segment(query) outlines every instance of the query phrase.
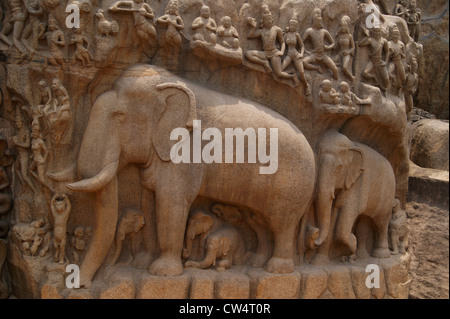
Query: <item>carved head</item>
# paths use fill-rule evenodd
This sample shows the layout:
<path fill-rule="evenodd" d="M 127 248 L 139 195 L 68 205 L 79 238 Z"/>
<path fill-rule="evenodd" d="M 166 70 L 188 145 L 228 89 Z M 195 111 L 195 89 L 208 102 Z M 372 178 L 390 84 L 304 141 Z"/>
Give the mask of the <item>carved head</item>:
<path fill-rule="evenodd" d="M 263 27 L 267 29 L 268 29 L 272 28 L 273 24 L 273 20 L 272 15 L 269 11 L 269 13 L 265 13 L 263 16 L 262 23 L 263 21 Z"/>
<path fill-rule="evenodd" d="M 340 33 L 350 33 L 350 29 L 351 19 L 349 16 L 346 15 L 342 17 L 340 23 Z"/>
<path fill-rule="evenodd" d="M 40 137 L 40 126 L 38 121 L 33 121 L 32 126 L 32 132 L 31 137 L 34 139 L 36 139 Z"/>
<path fill-rule="evenodd" d="M 289 22 L 289 31 L 294 32 L 297 30 L 298 26 L 298 16 L 296 13 L 291 19 Z"/>
<path fill-rule="evenodd" d="M 396 42 L 400 39 L 400 31 L 398 27 L 396 26 L 398 25 L 393 25 L 390 29 L 390 36 L 393 41 Z"/>
<path fill-rule="evenodd" d="M 53 15 L 50 14 L 48 18 L 48 28 L 50 31 L 54 31 L 59 29 L 58 23 L 56 19 L 55 19 Z"/>
<path fill-rule="evenodd" d="M 38 85 L 41 92 L 44 91 L 45 91 L 45 90 L 48 86 L 47 82 L 44 80 L 40 80 L 42 81 L 39 81 Z"/>
<path fill-rule="evenodd" d="M 313 24 L 314 28 L 316 28 L 321 29 L 323 26 L 322 12 L 320 8 L 315 8 L 313 14 Z"/>
<path fill-rule="evenodd" d="M 411 0 L 410 3 L 410 9 L 411 9 L 415 10 L 417 7 L 417 0 Z"/>
<path fill-rule="evenodd" d="M 66 204 L 65 199 L 66 197 L 62 195 L 55 195 L 55 199 L 54 204 L 55 202 L 54 206 L 57 212 L 60 213 L 64 212 L 66 208 Z"/>
<path fill-rule="evenodd" d="M 166 8 L 165 14 L 175 15 L 179 16 L 179 7 L 178 0 L 170 0 Z"/>
<path fill-rule="evenodd" d="M 322 82 L 322 86 L 321 86 L 323 91 L 326 92 L 327 92 L 331 91 L 332 87 L 332 84 L 330 80 L 325 80 Z"/>
<path fill-rule="evenodd" d="M 228 16 L 226 16 L 222 18 L 222 25 L 227 29 L 231 27 L 232 23 L 232 21 L 230 17 Z"/>
<path fill-rule="evenodd" d="M 85 227 L 79 226 L 74 230 L 74 236 L 79 239 L 83 239 L 85 233 L 84 228 Z"/>
<path fill-rule="evenodd" d="M 61 85 L 61 82 L 57 79 L 53 79 L 52 84 L 52 89 L 55 90 L 59 89 Z"/>
<path fill-rule="evenodd" d="M 210 8 L 207 6 L 203 6 L 201 9 L 201 10 L 200 14 L 202 18 L 206 19 L 210 18 Z"/>
<path fill-rule="evenodd" d="M 377 40 L 381 39 L 382 36 L 381 29 L 379 26 L 374 26 L 376 27 L 372 28 L 371 33 L 371 37 Z"/>
<path fill-rule="evenodd" d="M 340 88 L 340 89 L 342 93 L 348 93 L 350 90 L 349 84 L 347 82 L 343 81 L 342 83 L 341 81 Z"/>

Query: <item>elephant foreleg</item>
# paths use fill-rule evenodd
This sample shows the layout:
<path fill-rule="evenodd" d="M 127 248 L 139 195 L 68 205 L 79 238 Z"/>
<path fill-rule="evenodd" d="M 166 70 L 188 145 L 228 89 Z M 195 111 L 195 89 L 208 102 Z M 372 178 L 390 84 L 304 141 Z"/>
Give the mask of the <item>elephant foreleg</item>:
<path fill-rule="evenodd" d="M 161 276 L 178 276 L 183 274 L 183 268 L 181 258 L 183 246 L 183 242 L 188 214 L 188 211 L 191 203 L 185 198 L 172 196 L 178 191 L 173 189 L 169 189 L 156 193 L 156 215 L 157 235 L 160 251 L 160 257 L 152 263 L 149 268 L 150 274 Z"/>
<path fill-rule="evenodd" d="M 311 261 L 311 264 L 316 265 L 323 265 L 328 263 L 329 261 L 329 251 L 332 243 L 334 231 L 336 223 L 338 212 L 339 210 L 333 206 L 330 219 L 330 224 L 328 234 L 326 239 L 317 249 L 316 255 L 315 255 Z"/>
<path fill-rule="evenodd" d="M 263 267 L 269 257 L 271 249 L 268 231 L 257 221 L 255 216 L 250 213 L 246 213 L 246 220 L 252 230 L 256 233 L 257 243 L 256 253 L 252 255 L 249 261 L 250 265 L 254 267 Z"/>
<path fill-rule="evenodd" d="M 353 227 L 358 216 L 358 211 L 352 207 L 347 206 L 342 208 L 337 220 L 335 234 L 335 240 L 341 244 L 346 248 L 343 253 L 347 256 L 355 255 L 357 248 L 357 240 L 355 236 L 352 232 Z"/>

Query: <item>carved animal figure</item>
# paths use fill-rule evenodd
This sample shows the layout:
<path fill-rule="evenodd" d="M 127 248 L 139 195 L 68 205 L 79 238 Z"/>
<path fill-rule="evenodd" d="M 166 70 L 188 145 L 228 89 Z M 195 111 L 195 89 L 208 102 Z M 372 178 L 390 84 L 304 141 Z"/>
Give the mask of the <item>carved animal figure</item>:
<path fill-rule="evenodd" d="M 132 209 L 125 210 L 125 212 L 119 223 L 117 230 L 115 239 L 116 247 L 114 256 L 113 260 L 111 264 L 114 265 L 116 264 L 120 256 L 125 238 L 128 234 L 130 236 L 132 243 L 132 253 L 134 257 L 137 252 L 136 242 L 135 237 L 138 232 L 144 227 L 145 223 L 144 217 L 141 211 Z"/>
<path fill-rule="evenodd" d="M 392 253 L 393 255 L 398 254 L 405 254 L 408 247 L 408 233 L 409 235 L 408 227 L 408 223 L 407 216 L 405 211 L 401 209 L 400 205 L 400 201 L 396 198 L 392 212 L 392 218 L 389 224 L 389 236 L 391 241 Z"/>
<path fill-rule="evenodd" d="M 351 232 L 358 218 L 363 215 L 371 218 L 376 226 L 376 242 L 372 256 L 378 258 L 389 258 L 390 254 L 388 243 L 388 228 L 395 195 L 395 178 L 393 170 L 389 162 L 382 156 L 374 150 L 365 145 L 352 142 L 345 136 L 335 131 L 328 131 L 320 142 L 319 151 L 319 161 L 318 178 L 315 199 L 315 206 L 321 235 L 314 242 L 319 247 L 314 260 L 314 264 L 320 264 L 328 261 L 328 252 L 331 241 L 342 244 L 345 256 L 353 255 L 357 248 L 357 239 Z M 332 226 L 332 218 L 336 218 L 335 227 Z"/>
<path fill-rule="evenodd" d="M 245 251 L 245 244 L 239 232 L 233 227 L 226 226 L 208 236 L 206 240 L 206 255 L 203 261 L 199 262 L 193 261 L 188 261 L 184 264 L 186 268 L 191 267 L 206 269 L 212 265 L 217 266 L 217 270 L 222 271 L 229 268 L 233 265 L 241 265 L 245 263 L 246 256 Z"/>
<path fill-rule="evenodd" d="M 273 233 L 274 245 L 270 260 L 265 265 L 266 270 L 273 273 L 291 273 L 294 269 L 294 240 L 296 228 L 312 197 L 315 179 L 315 162 L 311 146 L 297 127 L 278 113 L 255 102 L 215 92 L 173 75 L 164 69 L 148 65 L 136 65 L 127 70 L 118 79 L 111 90 L 98 97 L 92 108 L 78 158 L 78 174 L 83 180 L 66 186 L 75 192 L 97 192 L 96 221 L 91 244 L 81 266 L 81 285 L 89 288 L 92 279 L 104 260 L 114 239 L 118 216 L 118 193 L 117 174 L 128 164 L 140 165 L 143 190 L 142 207 L 144 214 L 149 214 L 149 199 L 153 191 L 156 203 L 157 239 L 160 255 L 149 267 L 149 273 L 157 275 L 175 276 L 184 273 L 181 260 L 184 233 L 190 207 L 197 196 L 203 196 L 217 201 L 243 205 L 261 213 L 268 222 L 269 230 Z M 225 128 L 278 128 L 278 171 L 272 175 L 261 175 L 259 164 L 246 163 L 242 164 L 195 163 L 187 164 L 176 164 L 171 161 L 171 149 L 177 143 L 170 140 L 171 132 L 177 128 L 193 129 L 193 120 L 201 120 L 203 128 L 216 128 L 224 134 Z M 67 180 L 67 174 L 50 176 L 57 180 Z M 237 190 L 246 189 L 245 196 Z"/>
<path fill-rule="evenodd" d="M 104 11 L 100 8 L 97 12 L 96 17 L 100 20 L 97 25 L 98 31 L 100 35 L 100 36 L 104 37 L 108 37 L 108 36 L 117 34 L 119 31 L 119 26 L 117 22 L 117 21 L 107 21 L 104 15 Z"/>
<path fill-rule="evenodd" d="M 200 240 L 200 249 L 203 250 L 205 243 L 205 239 L 211 230 L 213 226 L 213 220 L 211 216 L 202 211 L 198 210 L 191 213 L 191 214 L 188 220 L 186 231 L 185 240 L 185 247 L 183 251 L 182 257 L 186 259 L 190 257 L 192 252 L 193 241 L 197 238 Z"/>

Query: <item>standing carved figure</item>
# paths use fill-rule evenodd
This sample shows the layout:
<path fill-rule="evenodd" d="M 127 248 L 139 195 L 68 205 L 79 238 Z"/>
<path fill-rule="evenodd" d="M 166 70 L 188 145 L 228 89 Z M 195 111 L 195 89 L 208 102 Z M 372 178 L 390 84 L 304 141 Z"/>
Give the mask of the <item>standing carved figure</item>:
<path fill-rule="evenodd" d="M 27 9 L 29 16 L 29 22 L 25 27 L 23 31 L 22 38 L 23 43 L 27 46 L 27 40 L 31 35 L 31 48 L 29 44 L 29 48 L 27 48 L 31 51 L 29 59 L 31 60 L 35 52 L 38 48 L 39 40 L 44 39 L 45 31 L 45 24 L 40 20 L 44 17 L 45 11 L 41 5 L 39 0 L 31 0 L 29 6 L 28 4 Z"/>
<path fill-rule="evenodd" d="M 52 82 L 52 99 L 50 103 L 44 108 L 43 112 L 46 118 L 48 127 L 50 129 L 51 139 L 51 143 L 57 143 L 61 142 L 63 136 L 66 131 L 71 118 L 71 114 L 70 99 L 66 89 L 62 85 L 58 79 L 54 79 Z"/>
<path fill-rule="evenodd" d="M 396 198 L 392 212 L 392 216 L 391 220 L 389 224 L 389 235 L 391 243 L 392 251 L 392 255 L 401 254 L 405 254 L 408 246 L 408 220 L 405 210 L 401 209 L 401 205 L 400 201 Z"/>
<path fill-rule="evenodd" d="M 411 0 L 409 6 L 407 10 L 407 22 L 410 33 L 410 36 L 415 40 L 413 41 L 418 42 L 421 30 L 422 13 L 420 9 L 417 8 L 417 0 Z"/>
<path fill-rule="evenodd" d="M 51 14 L 48 19 L 48 29 L 49 31 L 47 36 L 48 44 L 50 52 L 48 58 L 48 63 L 55 66 L 59 65 L 62 66 L 66 60 L 64 54 L 63 49 L 66 45 L 65 37 L 63 32 L 59 28 L 57 20 Z"/>
<path fill-rule="evenodd" d="M 305 49 L 303 42 L 300 35 L 297 31 L 298 25 L 298 18 L 295 14 L 290 21 L 289 26 L 286 33 L 284 37 L 287 48 L 287 55 L 283 62 L 282 66 L 282 70 L 284 70 L 293 62 L 300 76 L 301 81 L 305 84 L 305 95 L 311 95 L 311 90 L 309 85 L 306 79 L 305 74 L 303 62 L 304 53 Z M 297 77 L 294 77 L 294 81 L 298 82 Z M 297 52 L 297 46 L 301 50 Z"/>
<path fill-rule="evenodd" d="M 363 77 L 370 80 L 374 80 L 380 87 L 384 95 L 386 94 L 386 91 L 389 85 L 389 77 L 387 69 L 387 65 L 389 57 L 389 45 L 387 40 L 382 37 L 380 27 L 374 27 L 371 31 L 370 36 L 364 38 L 359 42 L 359 46 L 362 47 L 368 46 L 369 50 L 369 58 L 370 60 L 364 69 L 362 73 Z"/>
<path fill-rule="evenodd" d="M 325 52 L 327 50 L 331 50 L 334 46 L 334 41 L 331 35 L 327 30 L 323 28 L 321 8 L 315 8 L 313 16 L 313 27 L 307 29 L 303 38 L 305 43 L 309 40 L 311 41 L 313 47 L 313 51 L 311 55 L 307 56 L 304 60 L 304 65 L 306 69 L 316 70 L 323 74 L 322 66 L 328 67 L 333 73 L 334 78 L 338 80 L 338 69 L 334 62 Z M 325 39 L 331 44 L 325 45 Z"/>
<path fill-rule="evenodd" d="M 49 153 L 45 143 L 41 136 L 41 131 L 40 127 L 39 122 L 34 121 L 32 124 L 31 144 L 32 156 L 32 163 L 30 169 L 31 174 L 35 176 L 43 186 L 45 186 L 52 191 L 53 191 L 52 187 L 47 183 L 46 176 L 46 169 L 47 161 Z M 38 170 L 37 171 L 37 177 L 34 172 L 34 169 Z"/>
<path fill-rule="evenodd" d="M 352 81 L 356 80 L 352 71 L 353 58 L 355 50 L 355 45 L 354 41 L 353 36 L 350 32 L 350 26 L 351 20 L 349 16 L 344 16 L 341 20 L 335 46 L 339 49 L 338 58 L 341 65 L 343 73 Z"/>
<path fill-rule="evenodd" d="M 92 58 L 89 51 L 89 42 L 87 37 L 82 34 L 81 29 L 75 29 L 74 32 L 75 33 L 72 38 L 70 44 L 75 45 L 76 47 L 74 54 L 75 62 L 76 60 L 80 61 L 82 66 L 87 66 L 87 67 L 91 66 L 91 58 Z"/>
<path fill-rule="evenodd" d="M 406 112 L 409 118 L 411 113 L 413 109 L 414 104 L 413 97 L 417 90 L 419 82 L 419 77 L 417 73 L 418 65 L 417 60 L 412 56 L 408 65 L 408 70 L 405 83 L 403 89 L 405 100 L 406 108 Z"/>
<path fill-rule="evenodd" d="M 52 215 L 54 219 L 54 241 L 55 255 L 54 260 L 60 264 L 64 264 L 65 260 L 65 254 L 67 231 L 67 223 L 71 209 L 71 204 L 69 198 L 64 194 L 55 194 L 51 200 L 51 209 Z"/>
<path fill-rule="evenodd" d="M 408 1 L 404 0 L 400 0 L 396 5 L 393 13 L 394 15 L 403 18 L 406 22 L 407 18 L 407 13 Z"/>
<path fill-rule="evenodd" d="M 21 41 L 26 15 L 25 16 L 26 9 L 24 6 L 24 0 L 9 0 L 10 16 L 9 21 L 7 21 L 0 34 L 0 39 L 9 45 L 15 47 L 22 55 L 26 55 L 27 51 L 25 47 Z M 6 37 L 12 32 L 12 42 Z"/>
<path fill-rule="evenodd" d="M 31 189 L 36 194 L 36 189 L 34 185 L 29 177 L 28 173 L 29 163 L 29 150 L 31 146 L 31 139 L 29 129 L 25 126 L 24 121 L 21 114 L 19 110 L 17 110 L 16 119 L 16 125 L 18 129 L 18 134 L 13 137 L 13 143 L 17 146 L 18 150 L 18 158 L 20 165 L 20 170 L 21 174 L 19 175 L 22 181 L 26 183 Z"/>
<path fill-rule="evenodd" d="M 178 0 L 170 0 L 167 6 L 165 11 L 165 15 L 157 19 L 157 23 L 167 28 L 164 35 L 162 38 L 161 45 L 164 50 L 163 54 L 167 64 L 170 64 L 173 68 L 177 67 L 178 63 L 178 58 L 180 53 L 182 41 L 181 32 L 184 28 L 184 23 L 179 13 L 178 8 Z"/>
<path fill-rule="evenodd" d="M 400 95 L 402 88 L 406 79 L 406 75 L 404 63 L 404 60 L 406 56 L 405 45 L 400 39 L 400 32 L 397 26 L 393 26 L 390 31 L 391 35 L 391 39 L 388 43 L 389 47 L 389 59 L 391 62 L 389 68 L 389 72 L 393 80 L 392 83 L 398 90 L 398 95 Z"/>
<path fill-rule="evenodd" d="M 0 133 L 0 197 L 0 216 L 7 214 L 10 210 L 13 202 L 12 197 L 8 193 L 4 192 L 10 185 L 10 180 L 6 171 L 5 168 L 13 163 L 14 159 L 9 153 L 7 140 Z M 5 221 L 0 219 L 0 238 L 4 238 L 7 234 L 9 229 L 9 224 Z M 0 269 L 1 267 L 1 260 L 0 262 Z"/>
<path fill-rule="evenodd" d="M 262 65 L 268 73 L 272 73 L 272 68 L 276 76 L 283 78 L 292 79 L 294 76 L 282 71 L 281 58 L 285 49 L 285 42 L 281 28 L 273 25 L 273 20 L 271 12 L 267 10 L 263 15 L 263 29 L 257 29 L 258 25 L 255 18 L 248 18 L 247 21 L 251 28 L 247 38 L 252 39 L 256 39 L 261 38 L 263 46 L 263 51 L 251 50 L 246 52 L 246 58 L 251 62 Z M 277 42 L 281 44 L 281 49 L 277 49 Z M 270 63 L 272 67 L 271 69 Z"/>
<path fill-rule="evenodd" d="M 217 32 L 217 26 L 215 21 L 211 18 L 210 9 L 208 6 L 202 6 L 200 16 L 195 19 L 192 25 L 192 29 L 194 32 L 193 41 L 200 41 L 210 43 L 213 45 L 215 45 L 217 41 L 216 30 Z"/>

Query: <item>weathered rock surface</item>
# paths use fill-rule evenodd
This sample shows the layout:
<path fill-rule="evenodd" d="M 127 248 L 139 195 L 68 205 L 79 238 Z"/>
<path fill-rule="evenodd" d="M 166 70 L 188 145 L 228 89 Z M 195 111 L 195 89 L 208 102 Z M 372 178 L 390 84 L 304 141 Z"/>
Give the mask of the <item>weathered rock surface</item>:
<path fill-rule="evenodd" d="M 420 167 L 444 170 L 449 170 L 449 123 L 437 120 L 422 120 L 413 124 L 411 128 L 411 160 Z"/>

